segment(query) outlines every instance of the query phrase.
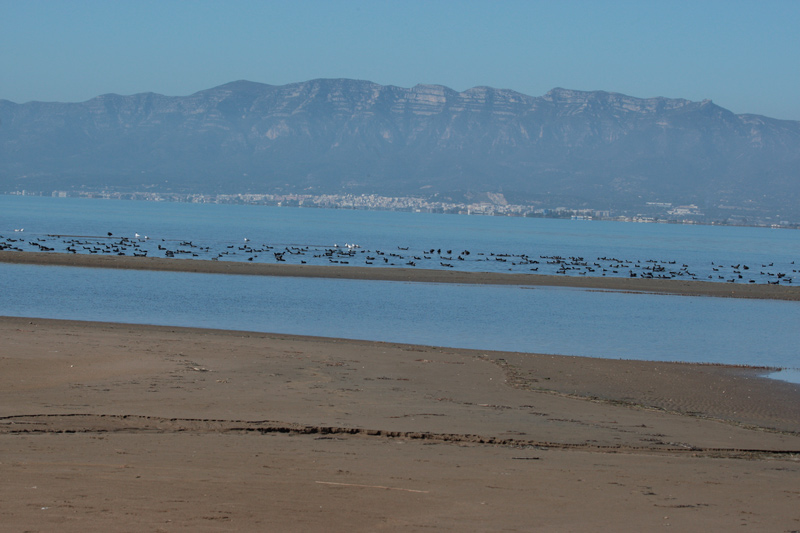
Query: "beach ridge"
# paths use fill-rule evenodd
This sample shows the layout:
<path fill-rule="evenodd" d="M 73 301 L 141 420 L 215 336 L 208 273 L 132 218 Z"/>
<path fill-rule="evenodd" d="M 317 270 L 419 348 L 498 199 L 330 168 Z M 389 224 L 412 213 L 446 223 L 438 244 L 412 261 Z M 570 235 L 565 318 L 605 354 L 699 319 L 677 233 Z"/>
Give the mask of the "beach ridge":
<path fill-rule="evenodd" d="M 224 261 L 57 253 L 53 252 L 32 252 L 0 251 L 0 262 L 33 265 L 145 270 L 213 274 L 246 275 L 411 282 L 565 287 L 573 288 L 677 295 L 800 301 L 800 287 L 765 284 L 737 284 L 690 280 L 578 276 L 513 273 L 470 272 L 451 270 L 418 269 L 403 267 L 328 266 L 271 264 Z"/>

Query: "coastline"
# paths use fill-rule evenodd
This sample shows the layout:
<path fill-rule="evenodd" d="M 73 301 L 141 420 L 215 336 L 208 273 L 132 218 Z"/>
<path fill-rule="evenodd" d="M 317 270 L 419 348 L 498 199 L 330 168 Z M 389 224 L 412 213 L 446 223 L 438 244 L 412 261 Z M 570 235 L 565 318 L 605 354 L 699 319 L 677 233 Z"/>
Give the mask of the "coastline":
<path fill-rule="evenodd" d="M 206 329 L 0 317 L 0 473 L 5 481 L 0 488 L 0 518 L 10 529 L 108 530 L 248 530 L 269 527 L 303 531 L 448 530 L 494 531 L 503 529 L 572 530 L 648 530 L 669 525 L 684 530 L 751 527 L 757 530 L 797 530 L 797 479 L 800 471 L 800 386 L 759 378 L 760 369 L 727 366 L 594 359 Z"/>
<path fill-rule="evenodd" d="M 292 265 L 182 259 L 33 252 L 0 251 L 0 262 L 33 265 L 128 269 L 196 273 L 320 278 L 410 282 L 569 287 L 585 289 L 642 292 L 677 295 L 800 301 L 800 287 L 756 284 L 734 284 L 718 282 L 609 277 L 562 276 L 520 273 L 511 274 L 386 267 Z"/>

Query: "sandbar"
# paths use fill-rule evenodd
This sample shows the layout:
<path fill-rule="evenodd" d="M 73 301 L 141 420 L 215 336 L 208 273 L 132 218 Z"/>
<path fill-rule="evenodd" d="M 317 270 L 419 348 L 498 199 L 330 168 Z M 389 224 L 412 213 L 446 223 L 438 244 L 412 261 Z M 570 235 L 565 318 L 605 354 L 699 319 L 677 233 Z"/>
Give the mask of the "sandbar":
<path fill-rule="evenodd" d="M 94 268 L 108 268 L 220 274 L 301 277 L 409 282 L 570 287 L 588 289 L 639 292 L 679 295 L 800 301 L 800 287 L 764 284 L 738 284 L 690 280 L 547 275 L 522 273 L 497 273 L 388 267 L 292 265 L 184 259 L 34 252 L 0 251 L 0 262 L 24 264 Z"/>
<path fill-rule="evenodd" d="M 788 531 L 800 529 L 800 386 L 762 378 L 763 369 L 710 365 L 593 359 L 205 329 L 0 317 L 0 523 L 9 531 L 525 531 L 648 531 L 668 527 L 675 531 L 721 530 Z"/>

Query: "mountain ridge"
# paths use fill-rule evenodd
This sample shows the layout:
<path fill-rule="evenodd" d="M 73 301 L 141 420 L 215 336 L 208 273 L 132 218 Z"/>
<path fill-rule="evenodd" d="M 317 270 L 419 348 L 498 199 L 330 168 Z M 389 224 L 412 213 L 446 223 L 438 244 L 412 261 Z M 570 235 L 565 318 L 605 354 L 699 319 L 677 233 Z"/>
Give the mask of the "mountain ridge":
<path fill-rule="evenodd" d="M 579 91 L 556 87 L 538 98 L 511 90 L 479 86 L 459 92 L 442 85 L 420 84 L 408 88 L 340 78 L 321 79 L 276 86 L 241 79 L 184 96 L 167 96 L 150 92 L 131 95 L 104 94 L 80 103 L 32 102 L 19 104 L 0 99 L 0 191 L 72 189 L 83 187 L 200 192 L 257 192 L 360 193 L 402 196 L 426 194 L 455 199 L 477 193 L 503 193 L 510 201 L 545 205 L 562 203 L 606 209 L 634 209 L 651 201 L 698 205 L 709 211 L 722 208 L 766 212 L 775 217 L 800 217 L 800 123 L 752 114 L 737 115 L 707 99 L 699 102 L 667 97 L 638 98 L 608 91 Z"/>

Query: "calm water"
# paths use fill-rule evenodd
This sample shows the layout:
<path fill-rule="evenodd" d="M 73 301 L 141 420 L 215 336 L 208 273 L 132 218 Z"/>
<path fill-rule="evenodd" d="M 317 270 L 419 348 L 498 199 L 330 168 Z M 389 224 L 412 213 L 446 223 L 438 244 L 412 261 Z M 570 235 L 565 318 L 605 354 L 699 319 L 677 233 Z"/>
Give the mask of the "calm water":
<path fill-rule="evenodd" d="M 277 262 L 276 253 L 287 263 L 373 265 L 377 267 L 402 266 L 496 272 L 531 272 L 626 277 L 632 273 L 724 282 L 800 284 L 800 232 L 792 230 L 558 220 L 384 212 L 229 205 L 216 205 L 0 196 L 0 241 L 26 251 L 37 251 L 39 244 L 65 253 L 69 247 L 80 253 L 143 253 L 163 257 L 169 250 L 176 258 L 221 259 L 232 261 Z M 344 256 L 345 244 L 357 244 L 361 247 Z M 55 234 L 78 236 L 82 238 L 51 237 Z M 122 237 L 132 240 L 120 247 Z"/>
<path fill-rule="evenodd" d="M 628 294 L 567 289 L 282 278 L 270 278 L 9 265 L 0 265 L 0 315 L 207 327 L 354 338 L 462 347 L 634 359 L 729 363 L 800 368 L 800 307 L 798 303 Z M 601 258 L 643 263 L 647 260 L 684 265 L 697 276 L 748 263 L 753 271 L 770 264 L 790 277 L 796 260 L 800 261 L 800 242 L 796 231 L 749 228 L 662 225 L 243 206 L 180 204 L 0 196 L 0 236 L 30 245 L 29 241 L 54 242 L 48 235 L 121 236 L 148 235 L 151 254 L 190 240 L 195 249 L 242 252 L 244 241 L 275 247 L 255 260 L 275 261 L 274 251 L 292 247 L 310 247 L 302 261 L 331 261 L 330 257 L 314 258 L 312 251 L 329 249 L 333 244 L 358 243 L 357 254 L 390 260 L 432 249 L 471 250 L 468 260 L 452 262 L 458 269 L 508 271 L 512 255 L 580 257 L 591 263 Z M 299 262 L 302 256 L 286 254 L 285 260 Z M 245 252 L 225 260 L 247 260 Z"/>

